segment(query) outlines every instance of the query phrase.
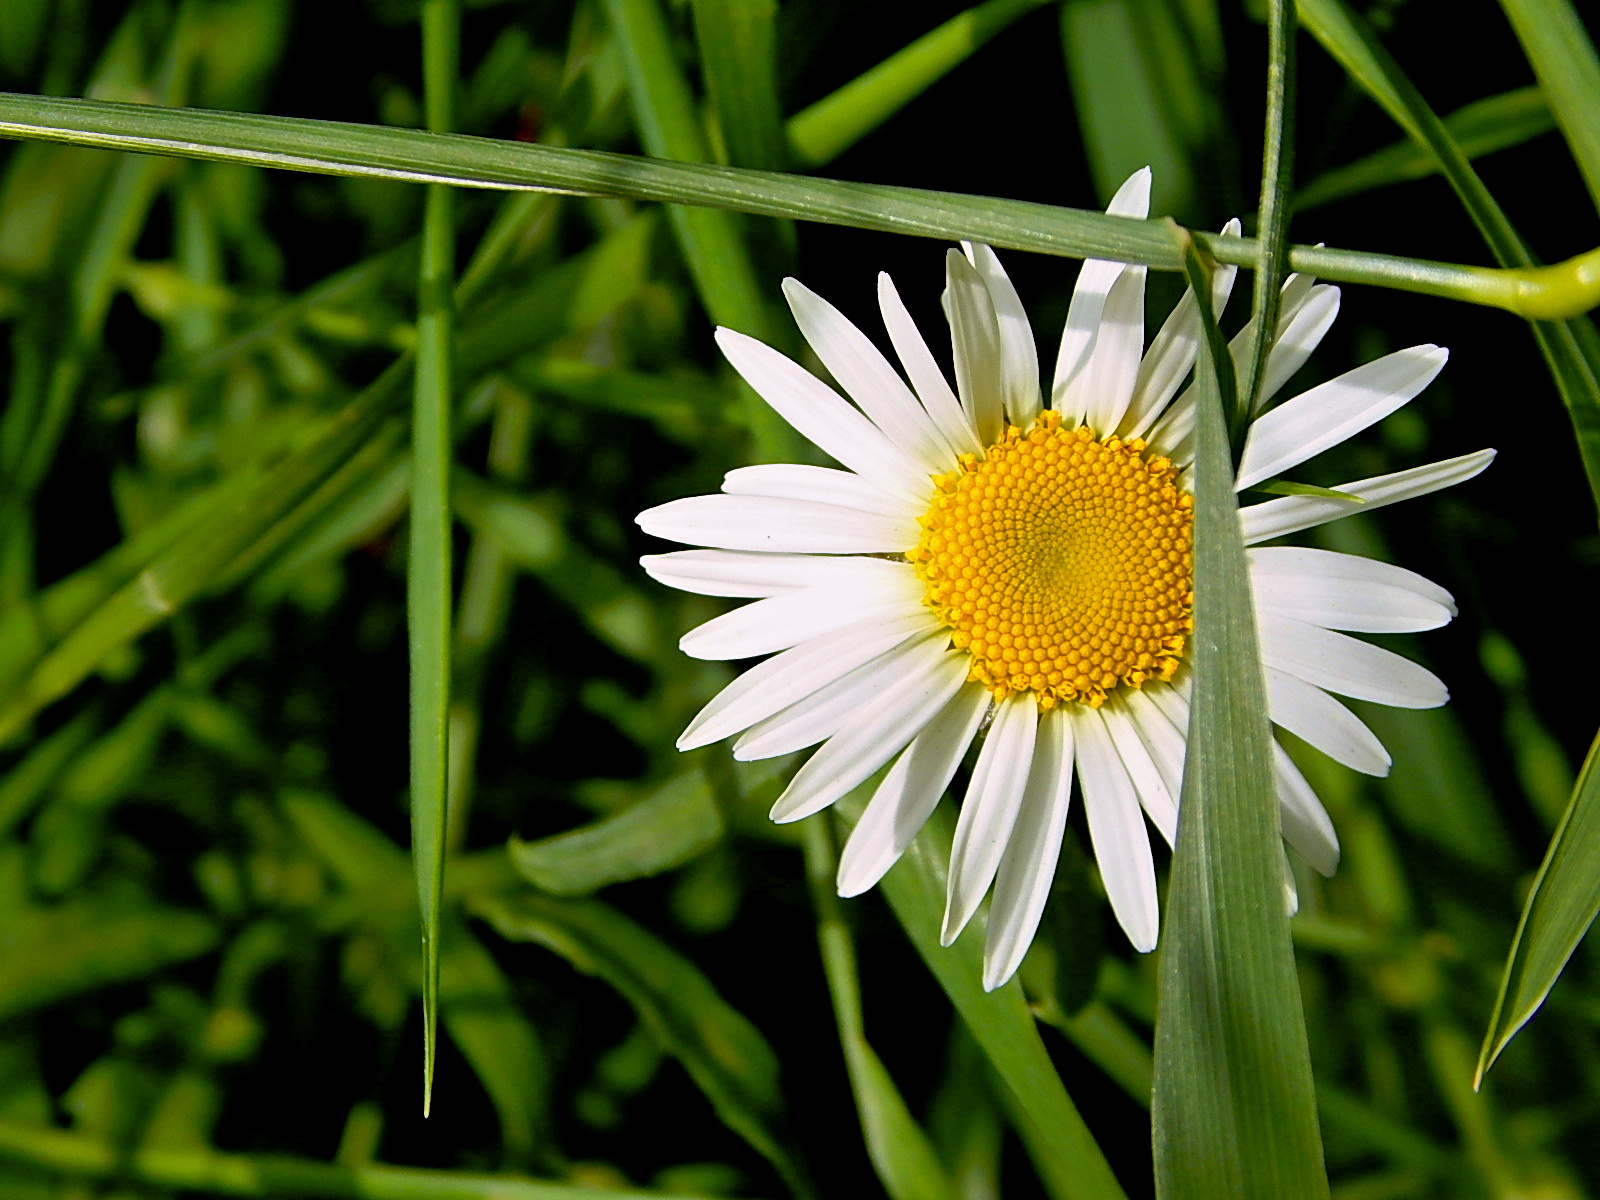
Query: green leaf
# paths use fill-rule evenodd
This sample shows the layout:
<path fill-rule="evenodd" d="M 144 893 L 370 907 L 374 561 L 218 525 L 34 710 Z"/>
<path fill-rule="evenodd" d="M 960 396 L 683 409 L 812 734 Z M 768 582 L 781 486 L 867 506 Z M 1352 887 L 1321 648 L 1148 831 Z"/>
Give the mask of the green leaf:
<path fill-rule="evenodd" d="M 1365 504 L 1365 499 L 1350 492 L 1308 484 L 1279 479 L 1266 481 L 1252 486 L 1248 491 L 1277 495 L 1293 496 L 1297 495 L 1312 496 L 1349 501 L 1359 504 Z"/>
<path fill-rule="evenodd" d="M 721 160 L 747 167 L 776 170 L 786 166 L 787 152 L 777 90 L 774 24 L 776 0 L 693 0 L 694 27 L 705 87 L 725 155 Z"/>
<path fill-rule="evenodd" d="M 450 477 L 453 449 L 451 426 L 454 350 L 454 232 L 452 188 L 434 184 L 428 189 L 417 290 L 417 354 L 413 388 L 411 497 L 407 570 L 407 621 L 409 656 L 409 742 L 412 854 L 420 911 L 423 954 L 424 1116 L 431 1106 L 439 996 L 440 924 L 447 848 L 449 715 L 451 674 L 452 536 Z M 438 133 L 451 128 L 458 75 L 458 16 L 455 0 L 424 0 L 422 11 L 424 94 L 429 129 Z"/>
<path fill-rule="evenodd" d="M 890 1200 L 955 1200 L 956 1192 L 925 1132 L 917 1123 L 889 1072 L 866 1038 L 854 946 L 833 887 L 838 863 L 825 821 L 807 821 L 801 827 L 806 853 L 807 878 L 818 915 L 818 938 L 842 1048 L 870 1161 Z"/>
<path fill-rule="evenodd" d="M 778 1130 L 782 1107 L 777 1058 L 760 1031 L 721 997 L 711 982 L 693 963 L 646 930 L 600 902 L 549 898 L 529 893 L 475 896 L 472 908 L 508 940 L 542 944 L 588 974 L 599 976 L 627 1000 L 663 1048 L 680 1060 L 726 1124 L 766 1157 L 798 1196 L 812 1195 L 801 1167 Z"/>
<path fill-rule="evenodd" d="M 1517 146 L 1553 129 L 1555 122 L 1541 88 L 1531 86 L 1501 93 L 1467 105 L 1443 118 L 1444 127 L 1469 160 Z M 1305 209 L 1394 184 L 1426 178 L 1440 172 L 1439 159 L 1425 147 L 1409 140 L 1396 143 L 1345 166 L 1327 171 L 1304 186 L 1296 195 L 1296 208 Z"/>
<path fill-rule="evenodd" d="M 807 166 L 821 166 L 842 154 L 970 56 L 996 34 L 1048 0 L 987 0 L 938 26 L 855 79 L 793 116 L 787 124 L 788 139 L 796 157 Z"/>
<path fill-rule="evenodd" d="M 982 990 L 982 917 L 975 918 L 968 933 L 949 947 L 941 946 L 939 936 L 947 889 L 946 871 L 951 841 L 950 815 L 941 808 L 930 818 L 915 841 L 879 884 L 901 925 L 986 1057 L 998 1080 L 996 1092 L 1052 1200 L 1121 1200 L 1124 1194 L 1098 1146 L 1070 1099 L 1042 1042 L 1019 983 L 1015 979 L 992 992 Z M 848 799 L 838 807 L 849 816 L 853 806 Z"/>
<path fill-rule="evenodd" d="M 723 824 L 704 773 L 697 767 L 677 775 L 640 802 L 592 824 L 539 841 L 525 842 L 513 837 L 508 850 L 516 870 L 533 885 L 555 895 L 583 895 L 616 882 L 652 876 L 684 864 L 713 846 L 722 836 Z"/>
<path fill-rule="evenodd" d="M 1501 5 L 1512 24 L 1587 185 L 1593 202 L 1600 208 L 1600 60 L 1581 18 L 1568 0 L 1501 0 Z"/>
<path fill-rule="evenodd" d="M 506 189 L 531 188 L 578 194 L 616 195 L 670 203 L 707 205 L 753 213 L 943 239 L 977 239 L 997 247 L 1060 255 L 1138 262 L 1166 271 L 1182 266 L 1163 223 L 1017 201 L 802 177 L 691 162 L 667 162 L 602 152 L 335 122 L 0 93 L 0 135 L 325 173 Z M 1539 271 L 1499 271 L 1354 251 L 1296 245 L 1290 252 L 1289 267 L 1335 281 L 1370 283 L 1530 313 L 1575 315 L 1600 303 L 1600 280 L 1582 258 Z M 1253 266 L 1258 252 L 1254 240 L 1194 234 L 1197 243 L 1220 262 Z"/>
<path fill-rule="evenodd" d="M 1286 868 L 1279 826 L 1267 705 L 1223 414 L 1235 398 L 1223 396 L 1214 364 L 1227 356 L 1210 310 L 1208 274 L 1192 251 L 1190 280 L 1207 330 L 1199 358 L 1195 476 L 1193 693 L 1178 827 L 1163 929 L 1152 1113 L 1157 1192 L 1165 1200 L 1328 1196 L 1311 1070 L 1287 915 Z"/>
<path fill-rule="evenodd" d="M 1600 779 L 1600 738 L 1595 737 L 1566 810 L 1555 832 L 1522 911 L 1478 1060 L 1474 1086 L 1480 1086 L 1484 1075 L 1512 1038 L 1536 1013 L 1599 912 L 1600 908 Z"/>

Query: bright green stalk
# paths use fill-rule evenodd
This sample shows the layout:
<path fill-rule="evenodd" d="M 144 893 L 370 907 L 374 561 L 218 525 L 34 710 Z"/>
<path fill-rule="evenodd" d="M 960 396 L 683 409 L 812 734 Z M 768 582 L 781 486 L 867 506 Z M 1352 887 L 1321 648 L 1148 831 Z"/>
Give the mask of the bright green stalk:
<path fill-rule="evenodd" d="M 1237 408 L 1230 414 L 1230 441 L 1239 446 L 1250 417 L 1259 403 L 1259 393 L 1278 323 L 1280 291 L 1287 255 L 1293 161 L 1293 111 L 1296 20 L 1292 0 L 1272 0 L 1269 9 L 1269 37 L 1265 126 L 1261 189 L 1257 223 L 1259 258 L 1253 277 L 1252 318 L 1255 331 L 1239 384 Z"/>
<path fill-rule="evenodd" d="M 1020 201 L 795 176 L 769 172 L 377 126 L 0 93 L 0 135 L 314 172 L 508 190 L 531 189 L 574 194 L 608 195 L 711 207 L 940 239 L 976 239 L 1001 248 L 1064 256 L 1109 258 L 1176 272 L 1182 267 L 1165 224 Z M 1294 246 L 1287 265 L 1338 282 L 1367 283 L 1485 305 L 1540 319 L 1576 316 L 1600 304 L 1600 249 L 1546 268 L 1497 270 L 1322 247 Z M 1255 241 L 1196 233 L 1194 241 L 1219 262 L 1255 267 L 1259 251 Z"/>
<path fill-rule="evenodd" d="M 448 795 L 448 720 L 451 661 L 451 554 L 450 475 L 454 254 L 451 188 L 435 184 L 428 189 L 419 277 L 418 345 L 413 397 L 410 539 L 407 571 L 408 629 L 410 652 L 410 742 L 412 843 L 423 937 L 424 1115 L 429 1112 L 434 1069 L 439 990 L 440 925 L 445 862 Z M 425 93 L 428 125 L 439 132 L 451 124 L 458 55 L 458 18 L 454 0 L 425 0 L 422 12 Z"/>

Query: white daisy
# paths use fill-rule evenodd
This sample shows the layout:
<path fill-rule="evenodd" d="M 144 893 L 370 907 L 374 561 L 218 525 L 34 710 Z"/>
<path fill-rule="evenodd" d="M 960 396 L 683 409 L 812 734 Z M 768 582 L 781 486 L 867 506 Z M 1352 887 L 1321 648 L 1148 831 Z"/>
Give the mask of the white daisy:
<path fill-rule="evenodd" d="M 714 596 L 757 599 L 686 634 L 681 649 L 703 660 L 769 657 L 727 686 L 694 718 L 677 744 L 685 750 L 736 735 L 734 757 L 752 761 L 821 745 L 797 773 L 770 813 L 780 823 L 820 812 L 893 760 L 842 853 L 837 888 L 845 897 L 870 889 L 905 851 L 978 739 L 951 855 L 943 942 L 956 938 L 993 885 L 983 973 L 987 989 L 1012 976 L 1032 939 L 1049 893 L 1076 775 L 1099 868 L 1114 914 L 1138 951 L 1153 949 L 1159 933 L 1156 882 L 1146 818 L 1170 844 L 1174 835 L 1191 689 L 1183 655 L 1192 626 L 1191 530 L 1194 388 L 1179 390 L 1194 364 L 1200 330 L 1194 295 L 1187 293 L 1144 351 L 1144 267 L 1090 259 L 1078 278 L 1046 407 L 1032 331 L 1016 291 L 987 245 L 948 252 L 945 301 L 957 384 L 953 390 L 886 275 L 878 277 L 882 317 L 903 374 L 838 310 L 791 278 L 783 288 L 803 335 L 854 405 L 797 364 L 748 336 L 719 328 L 716 341 L 735 368 L 780 415 L 843 466 L 759 465 L 728 472 L 722 494 L 681 499 L 639 514 L 644 531 L 697 549 L 643 558 L 645 570 L 669 586 Z M 1271 719 L 1335 759 L 1367 774 L 1386 774 L 1391 759 L 1377 738 L 1335 695 L 1414 709 L 1445 703 L 1444 684 L 1413 662 L 1341 632 L 1402 632 L 1441 627 L 1456 613 L 1449 593 L 1413 572 L 1352 555 L 1258 543 L 1467 480 L 1493 459 L 1489 450 L 1338 487 L 1357 500 L 1293 494 L 1242 507 Z M 1429 344 L 1389 354 L 1254 417 L 1241 455 L 1238 489 L 1272 479 L 1390 414 L 1421 391 L 1443 367 L 1446 351 Z M 1299 275 L 1288 279 L 1260 402 L 1266 403 L 1301 366 L 1335 319 L 1339 290 Z M 1332 873 L 1340 850 L 1326 811 L 1286 754 L 1275 746 L 1283 837 L 1320 873 Z M 1108 212 L 1147 216 L 1149 171 L 1125 183 Z M 1226 302 L 1234 272 L 1216 277 L 1214 307 Z"/>

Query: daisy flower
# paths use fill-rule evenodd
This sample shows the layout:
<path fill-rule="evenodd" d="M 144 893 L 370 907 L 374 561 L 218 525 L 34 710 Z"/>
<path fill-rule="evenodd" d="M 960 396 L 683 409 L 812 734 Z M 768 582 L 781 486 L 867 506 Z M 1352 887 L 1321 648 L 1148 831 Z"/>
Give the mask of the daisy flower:
<path fill-rule="evenodd" d="M 729 471 L 721 494 L 676 500 L 639 514 L 645 532 L 697 548 L 642 559 L 653 578 L 684 591 L 756 601 L 703 624 L 682 638 L 681 650 L 699 659 L 766 659 L 731 682 L 694 718 L 677 743 L 684 751 L 734 736 L 733 756 L 750 761 L 818 746 L 771 809 L 772 820 L 788 823 L 821 811 L 889 765 L 840 856 L 838 891 L 848 897 L 872 887 L 906 849 L 978 742 L 951 853 L 942 941 L 950 945 L 992 889 L 983 968 L 986 989 L 1010 979 L 1032 940 L 1050 889 L 1076 778 L 1099 871 L 1116 919 L 1140 952 L 1156 945 L 1159 907 L 1147 820 L 1170 845 L 1175 833 L 1191 688 L 1184 657 L 1193 628 L 1191 535 L 1194 386 L 1185 388 L 1201 335 L 1195 296 L 1186 294 L 1145 350 L 1143 266 L 1087 260 L 1073 295 L 1046 405 L 1032 330 L 1016 291 L 987 245 L 948 251 L 945 296 L 956 387 L 952 388 L 886 274 L 878 277 L 881 315 L 901 371 L 838 310 L 791 278 L 783 289 L 805 339 L 851 401 L 779 352 L 725 327 L 715 334 L 723 354 L 770 406 L 842 466 L 759 465 Z M 1290 494 L 1241 507 L 1271 720 L 1356 771 L 1384 775 L 1391 760 L 1376 736 L 1337 696 L 1414 709 L 1444 704 L 1447 690 L 1430 671 L 1348 633 L 1417 631 L 1445 625 L 1456 612 L 1448 592 L 1412 571 L 1348 554 L 1260 543 L 1468 480 L 1494 457 L 1489 450 L 1339 486 L 1350 498 Z M 1269 481 L 1399 409 L 1439 373 L 1447 352 L 1430 344 L 1397 351 L 1253 416 L 1237 470 L 1239 491 Z M 1264 405 L 1300 367 L 1332 325 L 1339 290 L 1296 275 L 1287 280 L 1261 395 Z M 1274 745 L 1283 837 L 1319 872 L 1332 873 L 1340 851 L 1328 814 L 1288 756 Z M 1107 211 L 1136 218 L 1148 215 L 1149 170 L 1125 183 Z M 1218 271 L 1212 305 L 1220 311 L 1234 279 L 1230 267 Z"/>

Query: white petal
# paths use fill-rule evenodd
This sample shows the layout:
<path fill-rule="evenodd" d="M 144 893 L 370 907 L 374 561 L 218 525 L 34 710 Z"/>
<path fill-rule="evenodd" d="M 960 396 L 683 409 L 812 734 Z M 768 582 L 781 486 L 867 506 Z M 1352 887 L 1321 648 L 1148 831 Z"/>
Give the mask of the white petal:
<path fill-rule="evenodd" d="M 962 246 L 987 287 L 997 317 L 1001 355 L 1001 383 L 1005 413 L 1010 422 L 1026 430 L 1041 411 L 1038 351 L 1025 309 L 1013 285 L 992 249 L 981 243 L 963 242 Z"/>
<path fill-rule="evenodd" d="M 1306 362 L 1338 317 L 1341 299 L 1340 288 L 1328 285 L 1312 287 L 1305 276 L 1304 297 L 1291 295 L 1291 285 L 1301 281 L 1292 276 L 1284 287 L 1276 340 L 1270 352 L 1264 379 L 1256 401 L 1256 412 L 1260 410 Z"/>
<path fill-rule="evenodd" d="M 1285 496 L 1240 509 L 1242 531 L 1246 546 L 1326 523 L 1359 512 L 1369 512 L 1394 503 L 1423 495 L 1469 480 L 1486 468 L 1496 455 L 1492 448 L 1378 477 L 1337 485 L 1335 489 L 1359 498 L 1350 500 L 1311 496 Z"/>
<path fill-rule="evenodd" d="M 1239 490 L 1273 477 L 1374 424 L 1415 397 L 1441 370 L 1449 354 L 1439 346 L 1427 345 L 1402 350 L 1356 368 L 1276 407 L 1251 423 L 1244 447 L 1236 486 Z"/>
<path fill-rule="evenodd" d="M 1027 789 L 995 881 L 985 947 L 982 985 L 989 992 L 1005 983 L 1015 972 L 1032 941 L 1050 893 L 1070 805 L 1074 761 L 1070 720 L 1058 710 L 1041 714 Z"/>
<path fill-rule="evenodd" d="M 1381 742 L 1361 720 L 1342 703 L 1320 688 L 1274 667 L 1268 666 L 1264 668 L 1270 716 L 1272 721 L 1334 759 L 1360 772 L 1379 777 L 1389 774 L 1391 758 Z"/>
<path fill-rule="evenodd" d="M 1001 380 L 1002 363 L 999 327 L 991 296 L 980 275 L 959 251 L 952 249 L 947 254 L 947 286 L 942 298 L 952 334 L 953 361 L 961 403 L 985 446 L 995 443 L 1003 433 L 1004 419 Z"/>
<path fill-rule="evenodd" d="M 1088 259 L 1084 263 L 1075 287 L 1061 341 L 1052 388 L 1052 406 L 1062 413 L 1063 423 L 1071 427 L 1081 423 L 1087 410 L 1086 398 L 1079 384 L 1090 357 L 1101 321 L 1107 295 L 1123 272 L 1126 264 L 1106 260 Z M 1108 214 L 1143 218 L 1147 216 L 1151 175 L 1148 168 L 1143 168 L 1125 181 L 1107 209 Z"/>
<path fill-rule="evenodd" d="M 802 464 L 762 464 L 734 469 L 725 474 L 722 490 L 725 494 L 772 497 L 830 504 L 885 516 L 914 519 L 927 509 L 927 496 L 919 503 L 913 503 L 896 494 L 891 494 L 855 473 L 838 469 Z"/>
<path fill-rule="evenodd" d="M 748 669 L 714 697 L 689 724 L 676 743 L 680 751 L 691 750 L 736 734 L 814 693 L 918 634 L 928 634 L 943 628 L 931 612 L 925 610 L 892 620 L 863 622 L 792 648 Z"/>
<path fill-rule="evenodd" d="M 1338 840 L 1331 821 L 1316 794 L 1284 750 L 1274 742 L 1274 767 L 1280 807 L 1281 832 L 1285 840 L 1299 852 L 1314 869 L 1325 876 L 1332 875 L 1337 867 L 1340 855 Z"/>
<path fill-rule="evenodd" d="M 961 810 L 950 856 L 946 907 L 941 934 L 941 945 L 949 946 L 971 918 L 994 877 L 1010 837 L 1029 777 L 1038 723 L 1038 710 L 1030 694 L 1020 694 L 1001 701 L 978 758 Z"/>
<path fill-rule="evenodd" d="M 899 296 L 888 273 L 880 273 L 878 294 L 884 323 L 903 367 L 925 409 L 952 453 L 980 453 L 983 448 L 970 417 L 963 408 Z"/>
<path fill-rule="evenodd" d="M 1148 953 L 1156 944 L 1159 927 L 1158 905 L 1152 854 L 1136 791 L 1098 711 L 1084 706 L 1073 715 L 1078 773 L 1094 852 L 1114 914 L 1136 950 Z"/>
<path fill-rule="evenodd" d="M 735 369 L 781 417 L 812 442 L 846 467 L 887 491 L 915 500 L 925 499 L 928 489 L 927 472 L 915 455 L 894 444 L 875 425 L 819 379 L 783 355 L 755 339 L 726 328 L 716 330 L 716 342 Z"/>
<path fill-rule="evenodd" d="M 768 497 L 718 494 L 683 498 L 649 509 L 635 517 L 643 531 L 674 542 L 724 549 L 776 553 L 835 554 L 903 553 L 917 545 L 921 529 L 914 519 L 892 517 L 824 503 Z"/>
<path fill-rule="evenodd" d="M 1265 613 L 1257 613 L 1263 663 L 1287 672 L 1309 683 L 1341 695 L 1402 708 L 1432 708 L 1448 702 L 1448 691 L 1440 680 L 1424 668 L 1392 652 L 1348 636 L 1310 624 Z"/>
<path fill-rule="evenodd" d="M 1153 341 L 1140 366 L 1132 401 L 1118 431 L 1126 438 L 1143 437 L 1152 423 L 1162 413 L 1193 366 L 1197 356 L 1201 329 L 1198 308 L 1192 288 L 1186 290 Z M 1219 264 L 1212 278 L 1212 311 L 1219 319 L 1226 306 L 1238 269 L 1231 265 Z M 1228 221 L 1221 231 L 1224 236 L 1238 236 L 1241 228 L 1239 220 Z"/>
<path fill-rule="evenodd" d="M 836 585 L 804 588 L 757 600 L 704 623 L 681 637 L 679 647 L 687 656 L 707 660 L 731 660 L 765 656 L 862 621 L 883 619 L 916 612 L 920 605 L 921 583 L 906 564 L 889 564 L 904 567 L 902 571 Z"/>
<path fill-rule="evenodd" d="M 1352 555 L 1299 547 L 1251 548 L 1250 552 L 1252 588 L 1257 611 L 1269 612 L 1333 629 L 1360 632 L 1414 632 L 1437 628 L 1449 622 L 1456 612 L 1447 592 L 1411 571 Z M 1442 593 L 1444 602 L 1433 597 Z"/>
<path fill-rule="evenodd" d="M 1088 363 L 1081 376 L 1084 393 L 1085 422 L 1100 436 L 1106 436 L 1121 423 L 1131 401 L 1140 366 L 1144 337 L 1144 300 L 1146 267 L 1129 264 L 1107 294 L 1100 324 Z"/>
<path fill-rule="evenodd" d="M 889 440 L 917 458 L 926 473 L 941 473 L 951 468 L 950 455 L 924 409 L 875 345 L 831 304 L 791 277 L 783 282 L 783 290 L 803 335 L 836 381 Z"/>
<path fill-rule="evenodd" d="M 702 595 L 729 597 L 766 597 L 803 588 L 883 578 L 905 569 L 904 564 L 873 557 L 765 554 L 715 550 L 690 550 L 641 557 L 640 564 L 651 577 L 670 587 Z"/>
<path fill-rule="evenodd" d="M 769 816 L 778 824 L 796 820 L 825 808 L 859 785 L 908 743 L 950 700 L 966 679 L 967 656 L 940 649 L 930 649 L 925 659 L 906 671 L 898 682 L 882 694 L 871 712 L 834 735 L 804 764 L 775 804 Z M 930 647 L 942 645 L 935 638 Z"/>
<path fill-rule="evenodd" d="M 878 704 L 881 696 L 895 687 L 909 673 L 913 673 L 934 653 L 943 649 L 947 641 L 941 631 L 905 641 L 888 652 L 840 676 L 774 714 L 750 726 L 733 744 L 732 753 L 737 761 L 753 761 L 793 753 L 826 740 Z"/>
<path fill-rule="evenodd" d="M 970 684 L 961 688 L 905 749 L 882 781 L 850 836 L 841 855 L 837 878 L 838 895 L 850 898 L 874 886 L 911 844 L 942 796 L 973 739 L 989 705 L 989 695 L 980 685 Z"/>
<path fill-rule="evenodd" d="M 1133 714 L 1139 692 L 1130 692 L 1125 700 L 1108 702 L 1101 710 L 1101 716 L 1139 797 L 1142 808 L 1170 846 L 1175 838 L 1183 756 L 1183 740 L 1157 709 L 1142 709 L 1139 718 Z M 1159 739 L 1161 762 L 1150 743 Z"/>

